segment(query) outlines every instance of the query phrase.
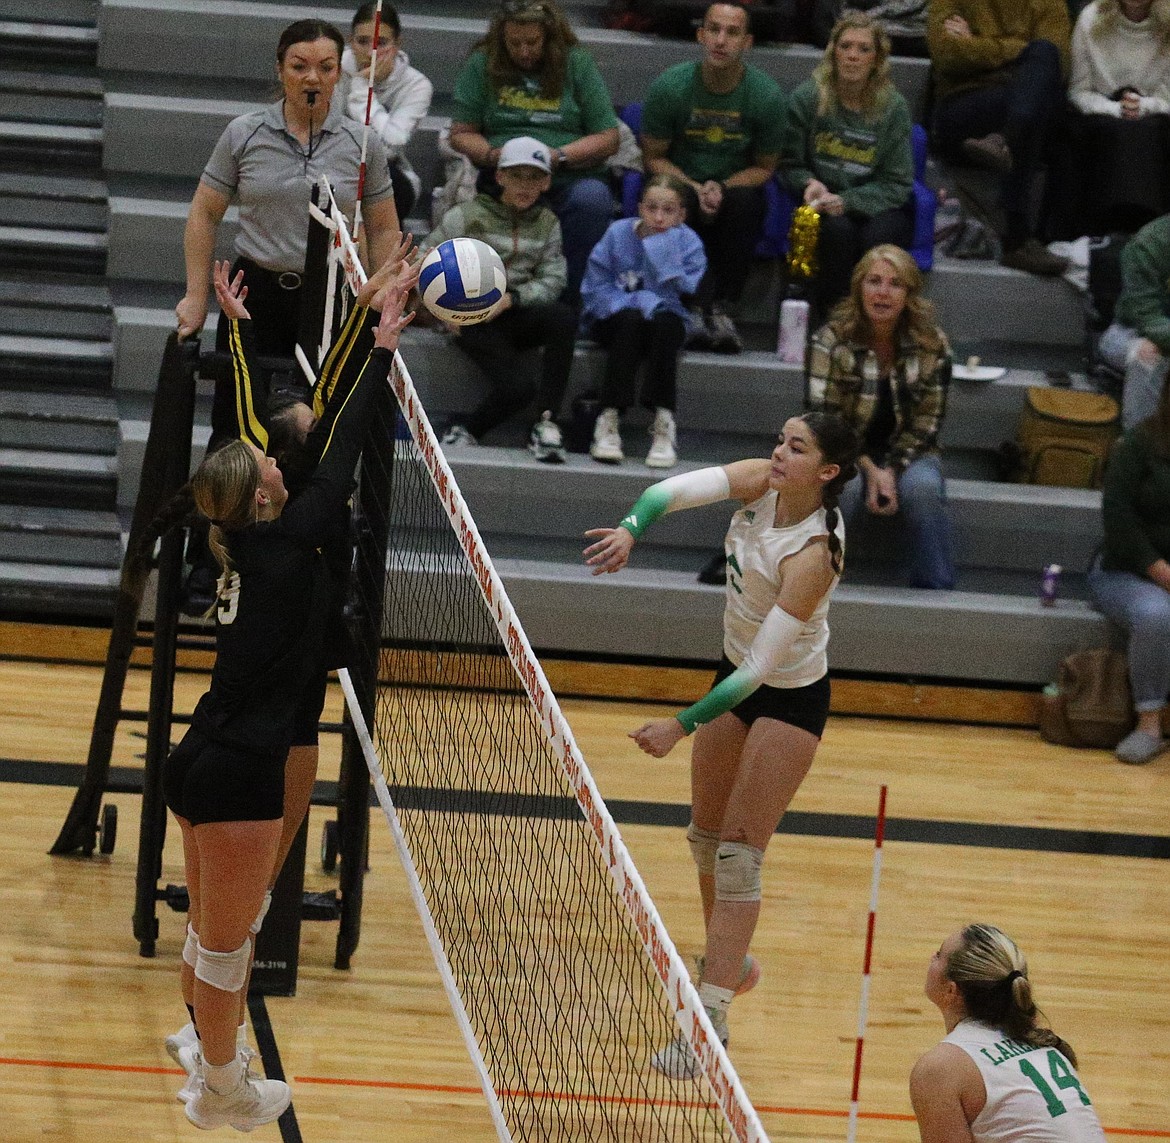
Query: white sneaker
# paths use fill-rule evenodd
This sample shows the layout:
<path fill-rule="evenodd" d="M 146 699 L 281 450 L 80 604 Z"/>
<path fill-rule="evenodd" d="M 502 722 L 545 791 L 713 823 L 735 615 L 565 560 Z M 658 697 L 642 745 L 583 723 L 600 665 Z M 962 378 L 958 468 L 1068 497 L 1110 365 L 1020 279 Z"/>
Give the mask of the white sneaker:
<path fill-rule="evenodd" d="M 291 1103 L 291 1091 L 288 1084 L 282 1081 L 254 1078 L 246 1068 L 241 1081 L 234 1091 L 224 1094 L 212 1091 L 201 1078 L 196 1094 L 186 1105 L 186 1117 L 197 1127 L 207 1130 L 229 1125 L 237 1130 L 245 1132 L 278 1119 Z"/>
<path fill-rule="evenodd" d="M 181 1049 L 185 1047 L 198 1048 L 200 1042 L 193 1024 L 189 1022 L 177 1032 L 167 1036 L 164 1041 L 167 1053 L 175 1063 L 184 1066 L 180 1054 Z"/>
<path fill-rule="evenodd" d="M 658 408 L 650 431 L 653 441 L 645 461 L 646 466 L 653 468 L 671 468 L 677 463 L 676 442 L 676 427 L 672 412 L 664 408 Z"/>
<path fill-rule="evenodd" d="M 538 422 L 533 425 L 530 435 L 528 447 L 537 461 L 548 463 L 564 463 L 566 458 L 561 431 L 550 411 L 545 411 Z"/>
<path fill-rule="evenodd" d="M 185 1081 L 176 1094 L 177 1099 L 184 1104 L 188 1103 L 197 1095 L 202 1083 L 202 1061 L 200 1045 L 183 1045 L 178 1052 L 178 1063 L 183 1067 L 187 1074 Z"/>
<path fill-rule="evenodd" d="M 606 463 L 621 463 L 624 459 L 619 424 L 619 411 L 615 408 L 609 407 L 602 410 L 596 421 L 590 453 L 594 459 Z"/>
<path fill-rule="evenodd" d="M 440 442 L 444 449 L 476 446 L 478 443 L 475 437 L 461 424 L 454 424 L 447 429 Z"/>
<path fill-rule="evenodd" d="M 680 1033 L 665 1048 L 656 1053 L 651 1059 L 652 1067 L 672 1079 L 694 1080 L 700 1071 L 698 1059 L 684 1035 Z M 709 1007 L 707 1011 L 722 1045 L 726 1048 L 729 1042 L 726 1014 L 715 1014 Z"/>

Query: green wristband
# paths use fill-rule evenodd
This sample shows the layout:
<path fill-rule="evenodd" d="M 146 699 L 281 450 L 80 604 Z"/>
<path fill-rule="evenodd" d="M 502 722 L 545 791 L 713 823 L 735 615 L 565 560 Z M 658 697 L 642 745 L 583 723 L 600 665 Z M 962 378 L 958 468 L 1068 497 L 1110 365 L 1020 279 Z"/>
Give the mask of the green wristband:
<path fill-rule="evenodd" d="M 662 481 L 645 490 L 625 517 L 617 525 L 627 529 L 636 540 L 640 538 L 648 527 L 668 510 L 671 499 L 670 495 L 662 486 Z"/>

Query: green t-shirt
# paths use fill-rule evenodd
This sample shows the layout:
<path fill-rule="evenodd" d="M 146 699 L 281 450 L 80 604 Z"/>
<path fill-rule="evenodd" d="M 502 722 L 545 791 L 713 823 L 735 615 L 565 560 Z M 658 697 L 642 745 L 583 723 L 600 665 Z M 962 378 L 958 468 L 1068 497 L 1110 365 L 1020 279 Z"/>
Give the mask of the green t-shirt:
<path fill-rule="evenodd" d="M 569 51 L 566 78 L 560 98 L 547 98 L 541 94 L 538 76 L 525 74 L 521 83 L 494 90 L 488 78 L 486 53 L 481 49 L 472 54 L 455 82 L 453 121 L 471 125 L 483 134 L 493 147 L 499 147 L 509 139 L 525 135 L 538 139 L 554 150 L 580 138 L 616 127 L 617 119 L 609 93 L 592 57 L 582 47 L 576 46 Z M 560 178 L 599 174 L 604 166 L 558 173 Z"/>
<path fill-rule="evenodd" d="M 647 94 L 642 116 L 642 131 L 647 137 L 670 141 L 666 157 L 694 181 L 723 180 L 752 165 L 758 155 L 774 155 L 780 153 L 785 115 L 785 97 L 779 86 L 761 70 L 747 63 L 742 79 L 734 90 L 725 94 L 709 93 L 702 81 L 700 63 L 686 62 L 671 67 L 654 80 Z"/>
<path fill-rule="evenodd" d="M 913 163 L 911 144 L 911 119 L 903 96 L 891 89 L 871 118 L 840 107 L 823 116 L 818 113 L 819 90 L 812 78 L 795 89 L 790 96 L 783 148 L 783 178 L 799 200 L 808 182 L 815 178 L 844 200 L 847 210 L 869 217 L 904 205 L 912 193 Z"/>

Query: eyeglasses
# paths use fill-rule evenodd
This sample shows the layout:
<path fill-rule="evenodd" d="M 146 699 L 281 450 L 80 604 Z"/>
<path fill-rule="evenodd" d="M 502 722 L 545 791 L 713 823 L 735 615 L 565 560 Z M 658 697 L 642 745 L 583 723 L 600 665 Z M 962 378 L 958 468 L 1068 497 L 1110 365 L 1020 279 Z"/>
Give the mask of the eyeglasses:
<path fill-rule="evenodd" d="M 552 15 L 549 6 L 541 0 L 502 0 L 500 7 L 501 15 L 509 19 L 532 17 L 544 19 Z"/>

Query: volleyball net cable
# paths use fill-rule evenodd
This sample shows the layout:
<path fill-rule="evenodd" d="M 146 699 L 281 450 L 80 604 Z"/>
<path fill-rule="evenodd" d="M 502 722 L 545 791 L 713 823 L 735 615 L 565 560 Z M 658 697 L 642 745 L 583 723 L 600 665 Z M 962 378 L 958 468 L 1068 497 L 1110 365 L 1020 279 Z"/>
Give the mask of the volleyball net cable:
<path fill-rule="evenodd" d="M 393 397 L 370 432 L 396 437 L 394 450 L 383 450 L 390 470 L 358 489 L 359 512 L 385 512 L 390 523 L 385 568 L 354 575 L 354 581 L 383 584 L 384 598 L 353 601 L 356 609 L 382 615 L 375 708 L 367 726 L 347 672 L 342 677 L 349 711 L 458 1024 L 479 1075 L 500 1139 L 737 1140 L 761 1143 L 767 1138 L 637 870 L 524 632 L 428 419 L 400 352 L 389 375 Z M 331 305 L 362 282 L 343 217 L 330 195 L 314 218 L 329 228 L 331 257 L 343 263 Z M 681 1033 L 695 1050 L 701 1072 L 694 1083 L 669 1079 L 651 1067 L 651 1056 Z"/>

